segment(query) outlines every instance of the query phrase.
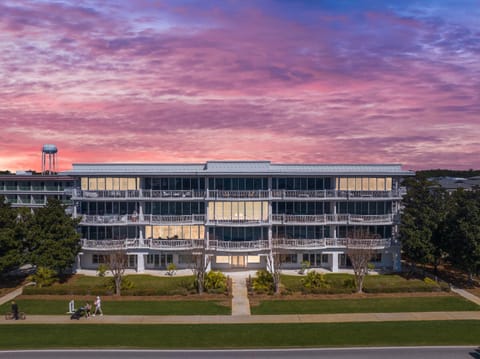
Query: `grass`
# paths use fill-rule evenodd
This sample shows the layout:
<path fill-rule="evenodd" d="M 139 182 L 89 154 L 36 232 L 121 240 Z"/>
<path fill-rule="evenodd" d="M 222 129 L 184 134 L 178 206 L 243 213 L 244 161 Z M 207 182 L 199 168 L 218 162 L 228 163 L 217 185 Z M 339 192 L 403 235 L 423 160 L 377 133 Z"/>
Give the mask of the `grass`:
<path fill-rule="evenodd" d="M 258 324 L 188 325 L 91 325 L 85 324 L 51 325 L 38 324 L 0 325 L 0 349 L 84 348 L 162 348 L 166 349 L 185 348 L 244 348 L 287 347 L 358 346 L 421 345 L 479 345 L 480 321 L 420 321 L 416 322 L 336 323 L 294 324 Z"/>
<path fill-rule="evenodd" d="M 390 275 L 369 275 L 365 277 L 364 286 L 364 291 L 368 293 L 397 292 L 417 292 L 440 291 L 441 287 L 436 283 L 427 283 L 419 279 L 407 279 L 399 275 L 392 274 Z M 352 274 L 338 273 L 328 273 L 323 275 L 330 288 L 323 288 L 316 291 L 320 293 L 351 293 L 356 290 L 352 287 L 345 286 L 345 282 L 354 278 Z M 286 293 L 305 292 L 301 282 L 304 276 L 299 276 L 281 275 L 281 283 Z"/>
<path fill-rule="evenodd" d="M 479 306 L 463 298 L 454 296 L 438 296 L 436 297 L 411 297 L 389 298 L 336 299 L 300 300 L 262 300 L 258 306 L 251 306 L 251 312 L 255 315 L 290 314 L 318 314 L 341 313 L 368 313 L 413 312 L 452 311 L 471 311 L 480 310 Z"/>
<path fill-rule="evenodd" d="M 102 302 L 102 309 L 105 314 L 112 315 L 231 315 L 231 308 L 217 301 L 209 300 L 198 301 L 192 300 L 187 300 L 175 301 L 171 300 L 151 301 L 109 301 L 104 299 Z M 28 315 L 64 315 L 68 309 L 68 300 L 49 300 L 27 299 L 21 299 L 16 300 L 19 306 L 19 310 L 24 312 Z M 0 306 L 0 313 L 4 313 L 10 310 L 10 302 Z M 76 307 L 83 305 L 83 302 L 76 301 Z"/>
<path fill-rule="evenodd" d="M 128 275 L 124 277 L 129 281 L 133 283 L 133 289 L 122 290 L 122 295 L 184 295 L 195 292 L 193 276 L 184 276 L 162 277 L 147 275 Z M 67 282 L 61 283 L 57 283 L 51 286 L 42 288 L 31 287 L 25 288 L 24 294 L 77 295 L 107 295 L 112 294 L 112 289 L 107 289 L 106 282 L 112 277 L 99 277 L 79 275 L 73 275 Z"/>

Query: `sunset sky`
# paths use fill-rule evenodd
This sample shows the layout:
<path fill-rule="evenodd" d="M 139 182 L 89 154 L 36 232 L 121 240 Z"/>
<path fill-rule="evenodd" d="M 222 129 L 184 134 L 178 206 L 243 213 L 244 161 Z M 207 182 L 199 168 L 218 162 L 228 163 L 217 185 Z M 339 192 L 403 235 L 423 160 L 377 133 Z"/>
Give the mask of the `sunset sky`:
<path fill-rule="evenodd" d="M 60 169 L 70 169 L 72 163 L 91 162 L 203 162 L 207 160 L 268 160 L 279 163 L 402 163 L 405 169 L 447 168 L 480 169 L 480 0 L 474 0 L 358 0 L 186 1 L 105 1 L 101 0 L 41 1 L 0 1 L 0 170 L 41 169 L 41 145 L 50 143 L 57 144 Z"/>

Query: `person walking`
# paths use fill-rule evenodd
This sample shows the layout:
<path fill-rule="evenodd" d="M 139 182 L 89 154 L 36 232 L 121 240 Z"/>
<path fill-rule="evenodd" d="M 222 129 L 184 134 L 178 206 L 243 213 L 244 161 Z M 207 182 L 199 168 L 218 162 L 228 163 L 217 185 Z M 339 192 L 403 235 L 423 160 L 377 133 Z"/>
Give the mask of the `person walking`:
<path fill-rule="evenodd" d="M 85 309 L 85 314 L 86 318 L 90 317 L 91 313 L 91 306 L 89 302 L 86 302 L 84 309 Z"/>
<path fill-rule="evenodd" d="M 14 301 L 12 301 L 11 304 L 11 309 L 13 314 L 13 318 L 16 320 L 20 319 L 19 318 L 18 304 Z"/>
<path fill-rule="evenodd" d="M 102 315 L 103 317 L 103 312 L 101 308 L 101 300 L 99 296 L 97 296 L 95 301 L 94 303 L 95 307 L 95 311 L 93 315 L 94 317 L 99 312 L 101 317 Z"/>

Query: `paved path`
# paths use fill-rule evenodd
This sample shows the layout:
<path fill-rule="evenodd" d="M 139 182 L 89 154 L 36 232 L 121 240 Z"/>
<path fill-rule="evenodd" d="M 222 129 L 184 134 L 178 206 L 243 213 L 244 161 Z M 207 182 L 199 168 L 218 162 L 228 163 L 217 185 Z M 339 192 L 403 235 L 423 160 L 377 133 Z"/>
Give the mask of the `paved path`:
<path fill-rule="evenodd" d="M 480 311 L 470 311 L 462 312 L 417 312 L 395 313 L 353 313 L 329 314 L 285 315 L 253 315 L 243 316 L 239 315 L 233 316 L 133 316 L 127 316 L 105 315 L 101 317 L 82 318 L 79 320 L 71 320 L 69 315 L 52 316 L 38 315 L 27 316 L 26 320 L 15 321 L 2 319 L 0 324 L 11 324 L 15 325 L 28 324 L 63 324 L 67 323 L 98 324 L 240 324 L 263 323 L 328 323 L 351 322 L 372 322 L 395 321 L 426 321 L 449 320 L 480 320 Z"/>
<path fill-rule="evenodd" d="M 248 292 L 246 282 L 248 275 L 244 272 L 240 272 L 238 273 L 229 273 L 229 275 L 232 279 L 232 316 L 250 316 L 250 305 L 248 297 Z"/>
<path fill-rule="evenodd" d="M 452 292 L 456 293 L 461 296 L 470 301 L 478 305 L 480 305 L 480 298 L 465 290 L 457 288 L 453 286 L 451 288 Z"/>

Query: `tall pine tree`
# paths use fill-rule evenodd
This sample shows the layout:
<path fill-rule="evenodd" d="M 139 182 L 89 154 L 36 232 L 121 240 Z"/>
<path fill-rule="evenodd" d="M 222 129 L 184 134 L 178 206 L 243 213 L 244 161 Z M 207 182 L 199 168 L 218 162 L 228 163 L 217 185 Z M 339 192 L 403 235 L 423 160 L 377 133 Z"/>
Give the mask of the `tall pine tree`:
<path fill-rule="evenodd" d="M 55 270 L 58 274 L 62 274 L 73 267 L 76 257 L 80 250 L 80 244 L 79 240 L 80 236 L 76 230 L 79 219 L 73 219 L 65 213 L 65 208 L 59 200 L 55 199 L 49 199 L 46 206 L 37 210 L 28 225 L 27 234 L 27 240 L 30 262 L 35 265 L 49 268 Z"/>

